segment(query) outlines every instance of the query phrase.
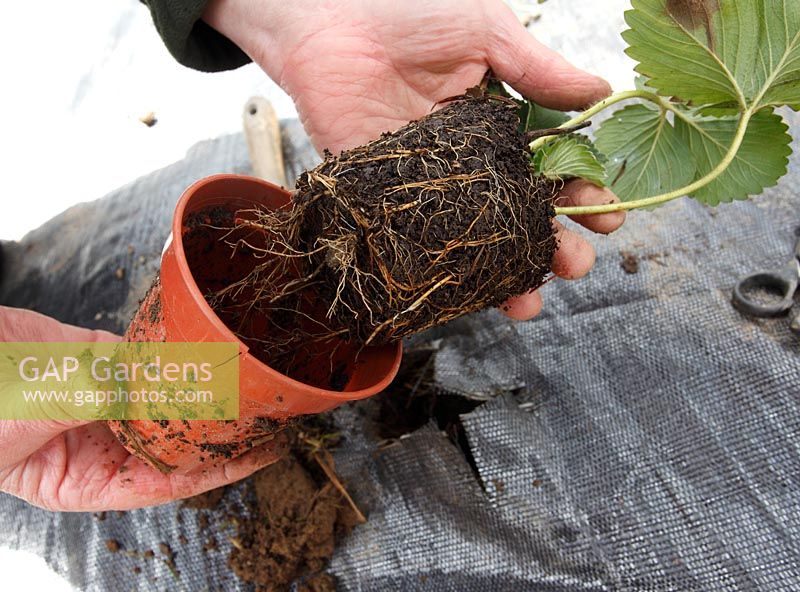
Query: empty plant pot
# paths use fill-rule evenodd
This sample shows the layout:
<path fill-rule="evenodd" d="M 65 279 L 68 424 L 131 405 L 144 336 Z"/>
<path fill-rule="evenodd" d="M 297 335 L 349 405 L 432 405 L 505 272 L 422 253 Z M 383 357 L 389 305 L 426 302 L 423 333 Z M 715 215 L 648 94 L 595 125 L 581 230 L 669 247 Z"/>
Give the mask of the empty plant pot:
<path fill-rule="evenodd" d="M 110 427 L 128 450 L 161 471 L 186 473 L 223 463 L 272 438 L 291 417 L 328 411 L 346 402 L 373 396 L 388 386 L 398 369 L 402 353 L 401 343 L 363 349 L 344 343 L 322 345 L 316 359 L 302 358 L 289 377 L 264 363 L 250 345 L 243 342 L 206 301 L 203 293 L 226 286 L 244 277 L 259 262 L 256 257 L 231 257 L 230 221 L 244 217 L 255 208 L 277 209 L 291 200 L 290 192 L 263 180 L 239 175 L 216 175 L 198 181 L 186 190 L 178 203 L 174 216 L 171 235 L 162 255 L 160 274 L 144 298 L 125 335 L 127 341 L 207 342 L 237 342 L 239 351 L 239 392 L 240 418 L 233 421 L 193 420 L 149 420 L 109 421 Z M 255 315 L 249 322 L 251 331 L 268 331 L 268 326 Z M 330 363 L 316 363 L 324 359 Z"/>

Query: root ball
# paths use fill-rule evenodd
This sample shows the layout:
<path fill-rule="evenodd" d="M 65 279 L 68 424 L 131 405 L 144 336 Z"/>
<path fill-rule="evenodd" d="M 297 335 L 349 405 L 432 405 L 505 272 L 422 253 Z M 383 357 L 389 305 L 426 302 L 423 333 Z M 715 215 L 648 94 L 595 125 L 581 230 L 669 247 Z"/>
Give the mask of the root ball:
<path fill-rule="evenodd" d="M 500 304 L 510 297 L 540 286 L 548 275 L 556 246 L 552 224 L 555 183 L 532 175 L 515 105 L 499 98 L 464 96 L 423 118 L 368 144 L 327 158 L 317 168 L 301 175 L 297 185 L 289 242 L 300 252 L 308 253 L 306 273 L 314 276 L 319 297 L 327 306 L 327 316 L 333 329 L 347 328 L 349 337 L 371 345 L 393 341 L 475 311 Z"/>

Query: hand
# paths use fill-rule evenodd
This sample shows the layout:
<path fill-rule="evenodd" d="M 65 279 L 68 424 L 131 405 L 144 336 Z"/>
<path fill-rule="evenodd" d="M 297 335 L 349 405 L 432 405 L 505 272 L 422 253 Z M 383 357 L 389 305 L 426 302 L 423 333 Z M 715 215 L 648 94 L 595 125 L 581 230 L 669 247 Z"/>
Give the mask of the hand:
<path fill-rule="evenodd" d="M 117 440 L 104 422 L 9 420 L 0 422 L 0 490 L 22 498 L 35 505 L 52 510 L 73 511 L 124 510 L 163 503 L 197 494 L 242 479 L 258 469 L 277 460 L 285 443 L 279 438 L 215 469 L 192 475 L 164 475 L 130 454 Z M 96 331 L 67 325 L 35 312 L 0 306 L 0 342 L 82 341 L 97 342 L 119 341 L 120 337 L 104 331 Z"/>
<path fill-rule="evenodd" d="M 522 94 L 545 106 L 563 110 L 581 109 L 611 93 L 608 83 L 573 67 L 557 54 L 535 41 L 501 0 L 342 0 L 335 2 L 320 0 L 212 0 L 207 6 L 203 19 L 237 44 L 293 98 L 301 120 L 315 147 L 336 152 L 365 143 L 428 113 L 438 100 L 463 93 L 465 89 L 479 84 L 488 68 Z M 594 249 L 584 238 L 555 222 L 560 244 L 551 267 L 557 276 L 572 280 L 584 276 L 594 264 Z M 611 192 L 581 181 L 569 184 L 562 193 L 558 205 L 600 204 L 618 200 Z M 537 291 L 511 299 L 506 315 L 525 320 L 538 314 L 543 303 Z M 620 213 L 576 217 L 576 221 L 595 232 L 610 233 L 622 224 L 626 214 Z"/>

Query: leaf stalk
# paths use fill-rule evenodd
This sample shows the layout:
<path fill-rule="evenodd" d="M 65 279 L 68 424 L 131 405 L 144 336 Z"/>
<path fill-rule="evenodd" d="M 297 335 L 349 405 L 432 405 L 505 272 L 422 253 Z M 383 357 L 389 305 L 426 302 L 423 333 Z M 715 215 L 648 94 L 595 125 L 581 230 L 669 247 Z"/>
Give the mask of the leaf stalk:
<path fill-rule="evenodd" d="M 755 112 L 753 106 L 741 114 L 733 141 L 726 154 L 716 167 L 703 177 L 684 187 L 659 195 L 641 199 L 609 204 L 589 206 L 559 207 L 555 208 L 556 215 L 583 215 L 609 213 L 635 209 L 662 204 L 672 200 L 692 193 L 709 184 L 722 174 L 735 159 L 746 133 L 749 122 Z"/>
<path fill-rule="evenodd" d="M 658 105 L 663 110 L 676 111 L 674 107 L 657 94 L 644 90 L 631 90 L 617 93 L 597 103 L 585 111 L 560 125 L 556 130 L 561 130 L 560 132 L 542 136 L 537 138 L 528 145 L 531 152 L 535 151 L 543 146 L 547 143 L 559 137 L 564 131 L 582 126 L 595 115 L 603 111 L 613 105 L 622 101 L 633 99 L 643 99 Z"/>

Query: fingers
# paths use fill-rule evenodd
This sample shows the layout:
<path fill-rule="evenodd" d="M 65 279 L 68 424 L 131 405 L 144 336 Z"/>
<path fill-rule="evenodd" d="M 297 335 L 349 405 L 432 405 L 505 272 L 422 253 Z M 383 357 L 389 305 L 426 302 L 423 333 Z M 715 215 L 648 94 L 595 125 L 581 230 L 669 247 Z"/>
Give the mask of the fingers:
<path fill-rule="evenodd" d="M 30 310 L 0 306 L 0 342 L 109 342 L 120 341 L 121 337 L 103 330 L 93 330 L 62 323 L 52 318 Z"/>
<path fill-rule="evenodd" d="M 541 311 L 543 304 L 542 298 L 538 291 L 530 291 L 530 292 L 510 298 L 501 308 L 502 312 L 511 319 L 518 320 L 528 320 L 538 315 Z"/>
<path fill-rule="evenodd" d="M 565 228 L 560 222 L 553 221 L 559 246 L 553 259 L 551 268 L 554 274 L 564 279 L 577 279 L 586 275 L 594 265 L 596 254 L 591 244 L 578 234 Z M 585 180 L 578 179 L 568 183 L 561 192 L 556 201 L 559 206 L 586 205 L 598 205 L 618 202 L 619 200 L 610 190 L 598 187 Z M 542 306 L 541 296 L 534 291 L 510 299 L 500 308 L 506 315 L 515 320 L 527 320 L 539 314 Z M 616 230 L 624 223 L 626 216 L 625 211 L 605 214 L 575 216 L 571 217 L 574 221 L 595 232 L 607 234 Z"/>
<path fill-rule="evenodd" d="M 591 269 L 594 264 L 596 255 L 593 246 L 578 234 L 565 228 L 561 223 L 553 221 L 558 247 L 553 259 L 551 267 L 554 274 L 564 279 L 577 279 L 586 275 Z M 528 320 L 538 315 L 542 307 L 542 299 L 537 290 L 510 299 L 500 308 L 506 316 L 516 320 Z"/>
<path fill-rule="evenodd" d="M 103 330 L 88 330 L 90 335 L 87 335 L 87 341 L 98 342 L 118 342 L 122 340 L 122 337 L 116 334 Z"/>
<path fill-rule="evenodd" d="M 0 490 L 16 495 L 36 506 L 56 511 L 71 510 L 97 510 L 95 490 L 104 486 L 109 476 L 128 454 L 119 444 L 103 422 L 9 421 L 2 424 L 17 424 L 19 443 L 11 446 L 10 455 L 6 455 L 6 444 L 0 445 L 3 455 L 0 470 Z M 0 425 L 0 429 L 5 430 L 8 425 Z M 4 432 L 4 439 L 11 432 Z M 80 427 L 75 427 L 81 423 L 87 424 Z"/>
<path fill-rule="evenodd" d="M 554 226 L 558 243 L 558 248 L 554 256 L 551 269 L 555 275 L 564 279 L 578 279 L 588 274 L 594 264 L 596 256 L 595 251 L 591 244 L 578 234 L 565 228 L 561 223 L 554 221 Z"/>
<path fill-rule="evenodd" d="M 117 472 L 110 483 L 102 505 L 107 509 L 124 510 L 156 505 L 193 496 L 243 479 L 258 470 L 283 458 L 288 452 L 288 438 L 284 433 L 278 433 L 274 440 L 253 449 L 241 456 L 222 465 L 207 470 L 186 475 L 164 475 L 137 458 L 130 456 L 124 465 L 124 469 Z"/>
<path fill-rule="evenodd" d="M 575 110 L 582 109 L 611 94 L 611 86 L 604 80 L 574 67 L 561 56 L 538 42 L 520 23 L 508 7 L 499 2 L 492 9 L 492 18 L 496 19 L 487 50 L 490 65 L 496 76 L 505 81 L 524 96 L 544 106 L 561 110 Z"/>
<path fill-rule="evenodd" d="M 0 422 L 0 450 L 2 454 L 0 461 L 0 470 L 7 467 L 11 467 L 21 462 L 36 452 L 55 437 L 71 429 L 91 422 L 87 421 L 23 420 L 5 420 Z"/>
<path fill-rule="evenodd" d="M 22 498 L 35 505 L 52 510 L 71 511 L 127 510 L 160 504 L 192 496 L 239 480 L 285 456 L 288 451 L 288 437 L 278 433 L 274 439 L 225 464 L 187 475 L 165 475 L 133 456 L 121 446 L 105 423 L 96 422 L 68 432 L 46 444 L 22 462 L 0 468 L 0 489 Z M 25 435 L 36 436 L 36 432 L 31 432 Z"/>
<path fill-rule="evenodd" d="M 568 183 L 561 191 L 556 201 L 557 206 L 601 205 L 620 202 L 619 198 L 606 188 L 600 188 L 589 182 L 581 179 L 577 179 Z M 570 218 L 590 230 L 598 233 L 607 234 L 617 230 L 625 221 L 626 213 L 623 211 L 614 213 L 573 216 Z"/>
<path fill-rule="evenodd" d="M 92 330 L 65 324 L 45 315 L 29 310 L 0 306 L 0 342 L 118 342 L 120 337 L 106 331 Z M 88 420 L 0 420 L 0 449 L 2 453 L 0 460 L 0 468 L 12 466 L 34 453 L 51 440 L 66 431 L 88 423 Z M 42 417 L 52 416 L 42 402 Z M 29 408 L 27 416 L 35 415 Z M 66 408 L 61 413 L 70 411 Z"/>

